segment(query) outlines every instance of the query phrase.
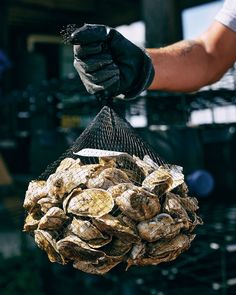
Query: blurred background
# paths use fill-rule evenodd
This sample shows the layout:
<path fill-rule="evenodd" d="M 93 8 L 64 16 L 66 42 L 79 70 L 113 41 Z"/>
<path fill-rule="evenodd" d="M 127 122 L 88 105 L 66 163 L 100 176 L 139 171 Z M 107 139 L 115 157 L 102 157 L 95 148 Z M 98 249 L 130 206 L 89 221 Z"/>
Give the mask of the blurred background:
<path fill-rule="evenodd" d="M 191 94 L 156 92 L 147 92 L 131 102 L 115 101 L 114 106 L 118 113 L 125 117 L 143 138 L 151 144 L 165 161 L 183 166 L 191 194 L 198 197 L 200 205 L 199 212 L 205 223 L 198 231 L 198 235 L 190 250 L 183 254 L 174 262 L 154 267 L 132 268 L 126 273 L 123 266 L 119 266 L 103 277 L 88 275 L 68 266 L 55 265 L 49 262 L 44 253 L 34 246 L 31 238 L 22 232 L 24 213 L 22 206 L 25 191 L 29 181 L 40 175 L 50 163 L 58 158 L 76 139 L 100 110 L 100 106 L 96 99 L 84 90 L 73 68 L 72 46 L 63 44 L 60 35 L 61 28 L 68 23 L 103 23 L 118 28 L 121 33 L 139 46 L 158 47 L 167 45 L 182 39 L 190 39 L 195 37 L 206 29 L 222 5 L 223 1 L 195 0 L 46 0 L 0 0 L 0 7 L 0 222 L 0 295 L 59 295 L 70 294 L 137 295 L 147 294 L 158 295 L 223 294 L 236 294 L 236 156 L 236 66 L 232 67 L 220 81 Z"/>

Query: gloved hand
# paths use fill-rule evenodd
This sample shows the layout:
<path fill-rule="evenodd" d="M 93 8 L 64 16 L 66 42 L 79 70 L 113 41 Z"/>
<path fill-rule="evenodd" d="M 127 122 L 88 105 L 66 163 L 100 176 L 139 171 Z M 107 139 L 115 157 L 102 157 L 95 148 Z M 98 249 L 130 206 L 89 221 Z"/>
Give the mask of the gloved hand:
<path fill-rule="evenodd" d="M 131 98 L 136 96 L 150 85 L 154 76 L 154 69 L 151 60 L 144 50 L 141 49 L 125 38 L 117 31 L 104 25 L 86 24 L 84 26 L 77 29 L 71 34 L 71 43 L 73 44 L 74 54 L 74 65 L 85 87 L 90 94 L 100 94 L 104 95 L 108 98 L 122 94 L 123 94 L 125 98 Z"/>

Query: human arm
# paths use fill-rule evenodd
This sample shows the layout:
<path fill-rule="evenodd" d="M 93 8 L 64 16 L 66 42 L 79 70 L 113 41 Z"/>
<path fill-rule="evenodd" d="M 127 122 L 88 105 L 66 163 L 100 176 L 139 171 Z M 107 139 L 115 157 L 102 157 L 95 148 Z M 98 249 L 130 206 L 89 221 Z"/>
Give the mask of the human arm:
<path fill-rule="evenodd" d="M 210 27 L 210 28 L 197 39 L 190 41 L 182 41 L 166 47 L 158 49 L 146 49 L 151 58 L 155 71 L 155 76 L 149 88 L 151 90 L 161 90 L 174 91 L 189 92 L 194 91 L 206 85 L 211 84 L 220 79 L 221 77 L 236 60 L 236 33 L 231 30 L 216 20 Z"/>
<path fill-rule="evenodd" d="M 182 41 L 166 47 L 157 49 L 146 49 L 152 60 L 145 53 L 145 52 L 133 44 L 114 29 L 101 25 L 86 25 L 76 30 L 71 36 L 71 41 L 74 46 L 74 65 L 89 93 L 106 95 L 108 97 L 124 94 L 126 98 L 137 96 L 143 90 L 147 89 L 150 84 L 150 90 L 160 90 L 190 92 L 217 81 L 232 64 L 236 59 L 236 33 L 216 20 L 207 31 L 198 38 L 192 41 Z M 152 65 L 154 65 L 155 72 Z"/>

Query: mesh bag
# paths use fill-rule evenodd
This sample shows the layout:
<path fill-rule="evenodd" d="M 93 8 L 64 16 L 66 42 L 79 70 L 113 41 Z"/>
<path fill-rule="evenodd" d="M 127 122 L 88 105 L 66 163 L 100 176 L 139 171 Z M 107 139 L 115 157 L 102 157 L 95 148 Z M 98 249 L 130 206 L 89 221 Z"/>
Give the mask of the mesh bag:
<path fill-rule="evenodd" d="M 70 157 L 74 159 L 79 157 L 73 153 L 75 153 L 85 148 L 101 149 L 105 150 L 125 152 L 131 155 L 135 155 L 142 158 L 146 155 L 149 155 L 153 161 L 160 165 L 164 165 L 164 162 L 153 149 L 150 145 L 143 141 L 136 133 L 130 124 L 119 116 L 113 109 L 105 105 L 102 109 L 90 124 L 78 138 L 72 146 L 56 161 L 51 165 L 49 165 L 45 171 L 40 175 L 39 180 L 45 180 L 53 173 L 64 158 Z M 97 163 L 98 159 L 95 157 L 87 157 L 82 160 L 86 163 Z"/>
<path fill-rule="evenodd" d="M 121 262 L 127 262 L 127 267 L 134 265 L 153 265 L 174 260 L 179 254 L 188 249 L 195 236 L 193 231 L 197 225 L 203 223 L 197 215 L 198 204 L 196 199 L 188 196 L 188 191 L 184 179 L 182 168 L 164 163 L 153 149 L 138 136 L 128 122 L 119 117 L 112 108 L 105 106 L 70 148 L 56 161 L 45 170 L 37 180 L 30 182 L 24 202 L 24 208 L 28 211 L 23 230 L 30 233 L 34 236 L 37 245 L 46 252 L 50 261 L 63 264 L 72 263 L 75 268 L 93 274 L 104 274 Z"/>

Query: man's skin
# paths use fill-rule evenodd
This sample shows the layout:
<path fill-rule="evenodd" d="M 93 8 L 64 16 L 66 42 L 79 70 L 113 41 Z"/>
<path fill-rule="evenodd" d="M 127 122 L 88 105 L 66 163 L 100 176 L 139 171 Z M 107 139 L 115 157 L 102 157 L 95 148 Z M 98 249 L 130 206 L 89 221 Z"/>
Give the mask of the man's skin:
<path fill-rule="evenodd" d="M 190 92 L 197 90 L 206 85 L 211 84 L 219 80 L 224 73 L 230 68 L 236 60 L 236 33 L 220 23 L 215 21 L 206 32 L 196 39 L 191 41 L 182 41 L 166 47 L 157 49 L 146 49 L 151 58 L 155 69 L 155 76 L 153 81 L 149 88 L 152 90 L 160 90 Z"/>

